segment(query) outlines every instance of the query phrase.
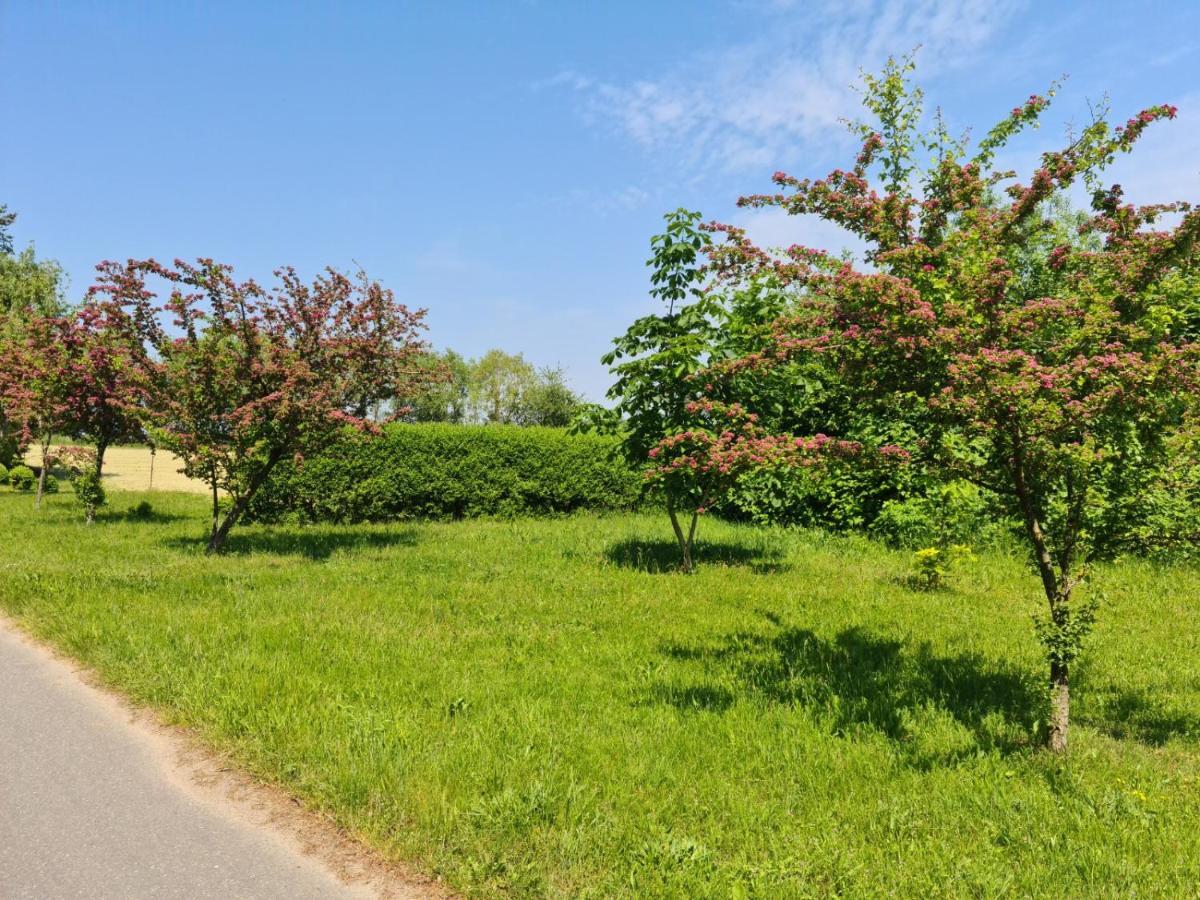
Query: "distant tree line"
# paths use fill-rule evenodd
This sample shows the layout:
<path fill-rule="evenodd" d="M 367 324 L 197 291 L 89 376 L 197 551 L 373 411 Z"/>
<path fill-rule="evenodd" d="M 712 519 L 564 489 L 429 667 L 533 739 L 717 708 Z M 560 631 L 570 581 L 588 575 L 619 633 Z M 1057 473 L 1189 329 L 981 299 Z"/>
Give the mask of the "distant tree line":
<path fill-rule="evenodd" d="M 509 424 L 535 426 L 565 427 L 571 423 L 583 404 L 582 399 L 567 384 L 563 370 L 556 367 L 537 368 L 519 353 L 512 354 L 493 348 L 477 359 L 468 359 L 451 349 L 423 356 L 422 363 L 429 375 L 414 395 L 403 400 L 409 410 L 400 417 L 409 422 L 434 422 L 456 424 Z"/>

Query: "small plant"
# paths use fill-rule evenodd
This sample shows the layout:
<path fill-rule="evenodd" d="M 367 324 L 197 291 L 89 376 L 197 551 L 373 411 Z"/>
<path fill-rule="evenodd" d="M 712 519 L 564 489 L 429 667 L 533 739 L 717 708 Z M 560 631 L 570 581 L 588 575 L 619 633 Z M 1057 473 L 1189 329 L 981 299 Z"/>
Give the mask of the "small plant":
<path fill-rule="evenodd" d="M 72 482 L 76 500 L 84 509 L 86 520 L 89 525 L 94 523 L 96 510 L 105 504 L 106 496 L 100 477 L 94 470 L 89 468 L 77 473 Z"/>
<path fill-rule="evenodd" d="M 926 590 L 934 590 L 944 587 L 947 579 L 956 568 L 973 560 L 974 556 L 969 546 L 964 544 L 952 544 L 945 548 L 929 547 L 916 551 L 913 558 L 914 573 L 913 580 Z"/>
<path fill-rule="evenodd" d="M 0 464 L 0 484 L 4 484 L 8 483 L 9 472 L 8 467 L 1 463 Z"/>
<path fill-rule="evenodd" d="M 14 490 L 25 492 L 33 489 L 36 479 L 33 471 L 27 466 L 23 465 L 19 465 L 14 467 L 9 471 L 8 476 L 9 483 Z"/>
<path fill-rule="evenodd" d="M 142 500 L 134 506 L 128 509 L 126 514 L 129 519 L 144 521 L 151 519 L 154 513 L 153 508 L 150 502 L 146 500 Z"/>
<path fill-rule="evenodd" d="M 49 494 L 59 493 L 59 482 L 56 476 L 47 473 L 43 486 L 43 492 Z"/>

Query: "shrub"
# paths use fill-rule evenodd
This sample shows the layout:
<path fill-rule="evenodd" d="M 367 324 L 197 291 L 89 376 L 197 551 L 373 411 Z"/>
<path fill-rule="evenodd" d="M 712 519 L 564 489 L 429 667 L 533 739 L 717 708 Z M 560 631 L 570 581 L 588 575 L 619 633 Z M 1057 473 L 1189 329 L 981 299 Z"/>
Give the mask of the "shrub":
<path fill-rule="evenodd" d="M 28 491 L 33 489 L 36 480 L 34 473 L 28 466 L 22 465 L 18 465 L 9 470 L 8 477 L 9 483 L 14 490 L 23 491 Z"/>
<path fill-rule="evenodd" d="M 72 481 L 73 488 L 76 500 L 84 509 L 87 522 L 90 524 L 94 521 L 96 510 L 105 504 L 106 496 L 100 477 L 93 469 L 85 469 L 77 474 Z"/>
<path fill-rule="evenodd" d="M 9 471 L 7 466 L 2 462 L 0 462 L 0 484 L 7 484 L 9 477 Z"/>
<path fill-rule="evenodd" d="M 58 493 L 59 489 L 59 483 L 57 477 L 47 473 L 43 487 L 44 493 Z"/>
<path fill-rule="evenodd" d="M 884 504 L 870 527 L 871 533 L 893 547 L 911 549 L 932 545 L 945 546 L 950 544 L 972 542 L 978 545 L 993 543 L 1004 528 L 1006 521 L 998 512 L 995 498 L 986 494 L 969 481 L 955 480 L 932 488 L 922 494 L 904 499 L 890 500 Z"/>
<path fill-rule="evenodd" d="M 970 547 L 964 544 L 953 544 L 946 548 L 928 547 L 916 551 L 913 556 L 914 582 L 923 589 L 934 590 L 943 587 L 948 576 L 956 569 L 975 559 Z"/>
<path fill-rule="evenodd" d="M 126 514 L 129 519 L 145 521 L 152 518 L 154 514 L 152 504 L 146 500 L 142 500 L 128 510 Z"/>
<path fill-rule="evenodd" d="M 250 505 L 248 515 L 260 521 L 298 520 L 328 522 L 382 521 L 407 518 L 455 518 L 564 513 L 579 509 L 617 509 L 633 507 L 640 497 L 642 478 L 616 455 L 616 438 L 568 433 L 562 428 L 430 424 L 388 425 L 383 436 L 374 438 L 346 433 L 319 455 L 298 464 L 281 464 Z"/>

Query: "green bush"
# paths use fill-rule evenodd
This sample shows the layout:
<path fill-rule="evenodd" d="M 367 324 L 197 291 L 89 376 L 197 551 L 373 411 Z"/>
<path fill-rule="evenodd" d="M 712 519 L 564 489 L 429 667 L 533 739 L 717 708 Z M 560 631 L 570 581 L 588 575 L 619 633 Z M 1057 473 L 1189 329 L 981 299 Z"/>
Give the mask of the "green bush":
<path fill-rule="evenodd" d="M 0 462 L 0 485 L 7 484 L 9 477 L 9 471 L 7 466 L 2 462 Z"/>
<path fill-rule="evenodd" d="M 43 487 L 44 493 L 58 493 L 59 489 L 59 482 L 56 476 L 47 473 Z"/>
<path fill-rule="evenodd" d="M 76 475 L 72 481 L 76 501 L 84 510 L 86 519 L 89 524 L 94 520 L 97 509 L 106 503 L 106 495 L 100 477 L 93 468 L 88 468 Z"/>
<path fill-rule="evenodd" d="M 616 456 L 616 438 L 568 433 L 564 429 L 491 425 L 403 424 L 388 426 L 381 438 L 345 433 L 334 446 L 298 465 L 282 464 L 254 498 L 247 515 L 259 521 L 363 522 L 413 518 L 459 518 L 564 513 L 579 509 L 621 509 L 635 506 L 641 494 L 641 477 Z"/>
<path fill-rule="evenodd" d="M 33 471 L 28 466 L 22 465 L 17 465 L 8 471 L 8 477 L 9 483 L 14 490 L 23 491 L 27 491 L 32 490 L 36 479 Z"/>
<path fill-rule="evenodd" d="M 892 547 L 914 549 L 932 546 L 945 547 L 950 545 L 972 543 L 981 546 L 991 544 L 1005 528 L 1005 521 L 996 508 L 995 500 L 970 482 L 955 480 L 932 488 L 921 495 L 885 502 L 868 530 Z"/>

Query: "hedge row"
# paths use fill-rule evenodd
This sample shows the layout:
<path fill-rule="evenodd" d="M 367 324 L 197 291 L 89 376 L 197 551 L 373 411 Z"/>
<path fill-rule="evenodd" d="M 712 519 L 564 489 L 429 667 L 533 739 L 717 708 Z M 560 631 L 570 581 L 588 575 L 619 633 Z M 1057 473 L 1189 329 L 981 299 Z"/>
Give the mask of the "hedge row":
<path fill-rule="evenodd" d="M 570 435 L 563 429 L 490 425 L 399 424 L 386 427 L 383 437 L 365 438 L 349 432 L 319 455 L 307 459 L 300 465 L 281 465 L 258 493 L 247 514 L 258 521 L 362 522 L 415 518 L 455 518 L 560 513 L 581 509 L 624 509 L 638 503 L 642 479 L 615 454 L 615 439 L 592 435 Z"/>

